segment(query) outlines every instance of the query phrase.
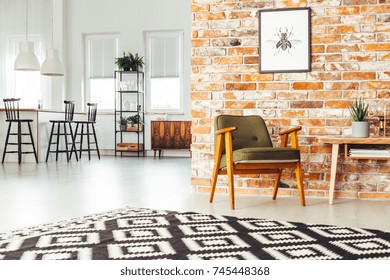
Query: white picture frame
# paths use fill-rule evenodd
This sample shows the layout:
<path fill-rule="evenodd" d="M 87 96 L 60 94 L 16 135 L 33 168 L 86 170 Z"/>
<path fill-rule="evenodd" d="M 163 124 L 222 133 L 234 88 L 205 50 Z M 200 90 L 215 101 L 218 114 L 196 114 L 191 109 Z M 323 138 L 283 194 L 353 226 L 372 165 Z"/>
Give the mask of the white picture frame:
<path fill-rule="evenodd" d="M 311 72 L 311 10 L 308 6 L 304 8 L 294 8 L 263 10 L 259 10 L 259 73 L 278 73 L 301 72 Z"/>

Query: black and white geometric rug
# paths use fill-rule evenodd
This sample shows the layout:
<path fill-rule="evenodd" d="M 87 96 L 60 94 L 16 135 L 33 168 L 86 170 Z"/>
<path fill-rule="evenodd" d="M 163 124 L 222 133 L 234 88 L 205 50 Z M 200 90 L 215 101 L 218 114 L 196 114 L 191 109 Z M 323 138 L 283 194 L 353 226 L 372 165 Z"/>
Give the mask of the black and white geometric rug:
<path fill-rule="evenodd" d="M 321 260 L 390 259 L 390 232 L 345 227 L 298 223 L 251 218 L 241 218 L 194 213 L 180 213 L 169 211 L 129 208 L 118 210 L 66 221 L 0 234 L 0 260 L 47 260 L 51 259 L 100 260 L 114 259 L 139 260 L 164 259 L 183 260 L 232 259 L 244 260 L 265 259 L 310 259 Z"/>

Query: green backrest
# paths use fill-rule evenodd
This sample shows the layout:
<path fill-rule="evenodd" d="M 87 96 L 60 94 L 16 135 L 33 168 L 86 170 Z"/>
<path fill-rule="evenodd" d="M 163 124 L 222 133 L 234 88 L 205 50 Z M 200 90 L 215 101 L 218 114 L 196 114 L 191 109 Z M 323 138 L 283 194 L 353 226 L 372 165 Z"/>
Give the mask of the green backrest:
<path fill-rule="evenodd" d="M 244 148 L 259 147 L 272 147 L 273 145 L 268 131 L 265 123 L 263 119 L 259 116 L 254 115 L 252 116 L 240 116 L 224 115 L 220 115 L 215 118 L 215 131 L 225 128 L 230 127 L 238 127 L 238 129 L 232 133 L 233 141 L 233 150 Z M 225 153 L 224 149 L 222 153 Z"/>

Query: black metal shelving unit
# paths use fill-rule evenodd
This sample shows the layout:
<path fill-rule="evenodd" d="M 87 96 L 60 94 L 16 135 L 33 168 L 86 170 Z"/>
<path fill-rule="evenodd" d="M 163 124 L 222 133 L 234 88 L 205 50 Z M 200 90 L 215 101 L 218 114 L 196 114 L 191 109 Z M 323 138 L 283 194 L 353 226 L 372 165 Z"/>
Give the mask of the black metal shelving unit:
<path fill-rule="evenodd" d="M 115 157 L 119 152 L 122 157 L 124 154 L 136 156 L 145 156 L 145 111 L 144 72 L 140 71 L 115 71 L 115 115 L 114 113 L 115 121 Z M 135 127 L 130 127 L 125 131 L 120 130 L 120 127 L 117 120 L 121 117 L 127 117 L 134 116 L 139 114 L 141 123 Z"/>

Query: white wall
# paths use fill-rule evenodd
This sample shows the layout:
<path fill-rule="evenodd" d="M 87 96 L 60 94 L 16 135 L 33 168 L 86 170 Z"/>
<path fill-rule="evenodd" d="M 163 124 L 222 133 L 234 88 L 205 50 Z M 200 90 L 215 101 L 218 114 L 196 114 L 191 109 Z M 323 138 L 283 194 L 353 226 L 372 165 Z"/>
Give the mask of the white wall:
<path fill-rule="evenodd" d="M 87 34 L 108 33 L 120 33 L 119 51 L 120 55 L 123 51 L 135 53 L 145 56 L 145 44 L 144 31 L 171 30 L 184 30 L 184 115 L 169 115 L 167 120 L 190 120 L 190 82 L 191 68 L 190 64 L 191 50 L 191 0 L 109 0 L 66 0 L 65 5 L 65 10 L 67 21 L 66 27 L 67 39 L 67 55 L 68 60 L 66 72 L 66 97 L 76 101 L 76 111 L 84 110 L 85 106 L 84 69 L 84 55 L 83 36 Z M 157 119 L 158 115 L 146 115 L 146 149 L 150 149 L 150 129 L 149 120 Z M 114 94 L 113 91 L 106 94 Z"/>
<path fill-rule="evenodd" d="M 68 0 L 67 2 L 68 34 L 68 70 L 68 93 L 67 97 L 75 100 L 77 105 L 76 110 L 81 108 L 83 99 L 84 89 L 83 76 L 84 78 L 84 57 L 83 34 L 106 33 L 120 33 L 119 52 L 125 51 L 145 55 L 145 46 L 144 31 L 165 30 L 176 30 L 181 29 L 185 31 L 184 54 L 185 66 L 184 71 L 185 79 L 184 91 L 186 108 L 184 109 L 189 115 L 190 109 L 190 82 L 191 14 L 191 0 L 139 0 L 135 1 L 121 0 Z"/>

